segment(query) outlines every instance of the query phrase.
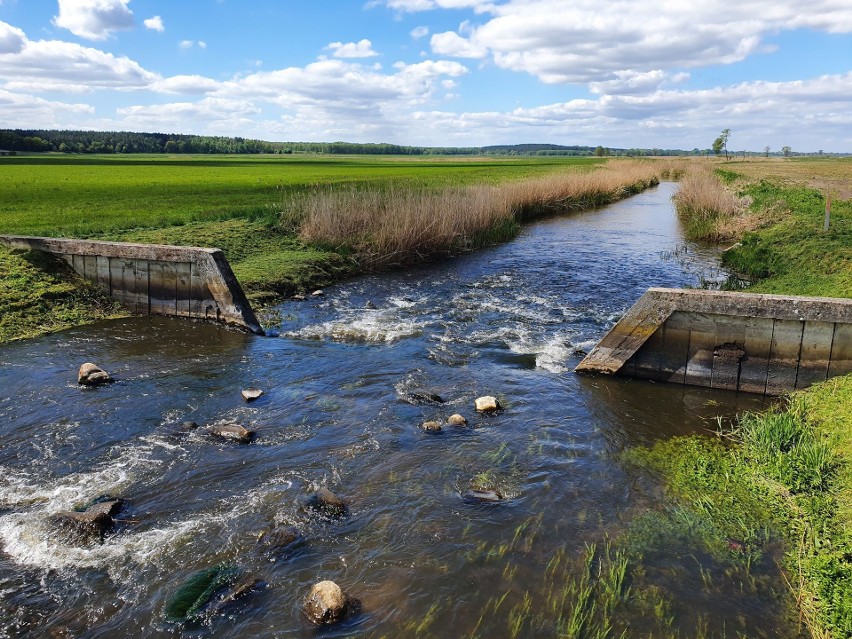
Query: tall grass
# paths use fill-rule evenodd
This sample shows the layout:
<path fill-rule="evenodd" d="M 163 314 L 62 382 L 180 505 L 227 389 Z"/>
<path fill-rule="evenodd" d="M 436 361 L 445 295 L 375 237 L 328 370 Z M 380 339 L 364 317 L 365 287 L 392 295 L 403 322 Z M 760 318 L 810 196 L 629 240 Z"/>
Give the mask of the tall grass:
<path fill-rule="evenodd" d="M 698 239 L 719 241 L 728 238 L 732 235 L 730 222 L 745 210 L 746 203 L 740 198 L 726 188 L 711 167 L 693 163 L 685 174 L 681 181 L 679 190 L 673 198 L 679 215 L 686 225 L 687 236 L 691 239 Z"/>
<path fill-rule="evenodd" d="M 440 189 L 391 186 L 357 186 L 329 189 L 294 196 L 285 204 L 281 219 L 282 226 L 299 232 L 302 239 L 313 244 L 351 248 L 361 268 L 368 269 L 412 263 L 434 255 L 464 251 L 511 238 L 517 231 L 519 222 L 551 213 L 589 208 L 609 203 L 640 191 L 658 182 L 659 170 L 652 162 L 612 162 L 597 170 L 585 173 L 573 172 L 495 185 L 475 185 Z"/>

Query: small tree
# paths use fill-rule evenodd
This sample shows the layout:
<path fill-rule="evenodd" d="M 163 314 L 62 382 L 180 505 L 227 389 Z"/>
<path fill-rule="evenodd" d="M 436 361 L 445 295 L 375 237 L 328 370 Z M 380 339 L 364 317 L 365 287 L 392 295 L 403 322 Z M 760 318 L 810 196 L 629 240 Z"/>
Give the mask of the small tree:
<path fill-rule="evenodd" d="M 782 147 L 782 151 L 784 155 L 784 157 L 790 157 L 791 153 L 792 150 L 790 146 L 786 145 Z"/>
<path fill-rule="evenodd" d="M 769 157 L 770 147 L 771 146 L 767 145 L 764 148 L 764 153 L 767 158 Z"/>
<path fill-rule="evenodd" d="M 717 138 L 713 141 L 712 149 L 717 156 L 718 156 L 723 150 L 727 161 L 729 158 L 727 148 L 727 144 L 731 131 L 730 129 L 724 129 Z"/>

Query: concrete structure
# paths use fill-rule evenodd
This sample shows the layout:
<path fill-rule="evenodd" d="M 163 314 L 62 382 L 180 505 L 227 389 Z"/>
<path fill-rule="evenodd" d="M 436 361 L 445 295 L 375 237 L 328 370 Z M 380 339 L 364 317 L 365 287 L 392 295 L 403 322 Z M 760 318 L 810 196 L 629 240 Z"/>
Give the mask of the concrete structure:
<path fill-rule="evenodd" d="M 575 371 L 622 375 L 654 380 L 773 395 L 808 386 L 833 376 L 852 372 L 852 299 L 817 298 L 696 290 L 652 288 L 647 291 L 577 367 Z"/>
<path fill-rule="evenodd" d="M 43 251 L 59 256 L 85 279 L 100 286 L 134 313 L 184 317 L 216 321 L 243 328 L 259 335 L 263 332 L 222 251 L 217 249 L 20 236 L 0 236 L 0 242 L 12 248 Z"/>

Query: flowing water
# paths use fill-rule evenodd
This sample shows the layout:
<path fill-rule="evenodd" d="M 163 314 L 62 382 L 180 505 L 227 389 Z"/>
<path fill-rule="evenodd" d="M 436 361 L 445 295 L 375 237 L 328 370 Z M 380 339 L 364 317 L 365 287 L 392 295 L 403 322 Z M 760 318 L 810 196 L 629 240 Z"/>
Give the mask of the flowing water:
<path fill-rule="evenodd" d="M 511 243 L 404 272 L 361 277 L 327 289 L 325 296 L 283 304 L 280 334 L 263 338 L 187 321 L 139 318 L 102 323 L 0 348 L 0 637 L 316 637 L 318 630 L 301 615 L 301 601 L 314 582 L 331 578 L 362 602 L 361 612 L 321 636 L 424 637 L 550 637 L 571 634 L 569 619 L 581 594 L 584 557 L 594 543 L 596 572 L 643 515 L 664 510 L 659 479 L 623 460 L 623 451 L 668 437 L 715 428 L 713 417 L 760 406 L 760 398 L 628 379 L 580 377 L 570 370 L 647 287 L 696 285 L 700 278 L 719 277 L 715 252 L 686 245 L 669 200 L 674 186 L 667 184 L 601 210 L 552 218 L 530 225 Z M 630 627 L 629 636 L 790 636 L 776 591 L 781 586 L 769 559 L 752 575 L 750 585 L 696 550 L 662 538 L 643 564 L 629 563 L 631 590 L 612 611 L 617 628 Z M 255 592 L 196 623 L 174 624 L 163 619 L 169 597 L 197 570 L 229 563 L 262 580 Z M 48 517 L 106 495 L 126 499 L 116 530 L 100 544 L 78 547 L 58 539 Z M 234 420 L 257 431 L 254 443 L 241 445 L 211 439 L 202 429 L 186 432 L 180 425 L 188 419 L 203 424 Z M 325 486 L 348 501 L 347 516 L 334 520 L 305 508 L 306 498 Z M 296 526 L 305 542 L 276 553 L 257 543 L 259 533 L 277 526 Z M 76 386 L 76 368 L 93 360 L 118 379 L 112 386 L 86 390 Z M 470 424 L 430 434 L 419 427 L 427 419 L 445 420 L 451 413 L 465 414 Z M 482 503 L 464 497 L 477 478 L 500 492 L 500 503 Z M 474 413 L 473 399 L 494 394 L 505 409 L 492 417 Z M 243 387 L 260 387 L 266 394 L 249 405 L 239 395 Z"/>

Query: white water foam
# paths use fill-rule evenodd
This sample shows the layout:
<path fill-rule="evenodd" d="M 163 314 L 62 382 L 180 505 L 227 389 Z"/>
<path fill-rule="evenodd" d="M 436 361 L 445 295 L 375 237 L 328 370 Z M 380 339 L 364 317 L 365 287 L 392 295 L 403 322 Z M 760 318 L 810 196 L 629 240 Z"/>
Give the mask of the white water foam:
<path fill-rule="evenodd" d="M 307 326 L 297 331 L 284 333 L 281 335 L 293 339 L 307 339 L 320 340 L 329 339 L 335 341 L 355 343 L 393 343 L 403 339 L 420 336 L 423 332 L 424 323 L 404 320 L 387 312 L 363 312 L 357 317 L 349 319 L 340 319 Z"/>

